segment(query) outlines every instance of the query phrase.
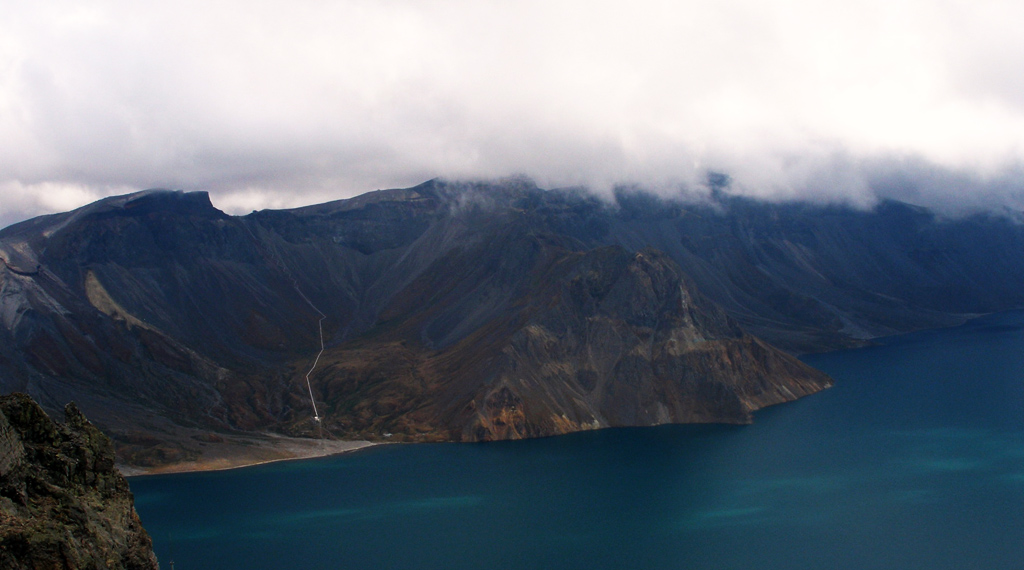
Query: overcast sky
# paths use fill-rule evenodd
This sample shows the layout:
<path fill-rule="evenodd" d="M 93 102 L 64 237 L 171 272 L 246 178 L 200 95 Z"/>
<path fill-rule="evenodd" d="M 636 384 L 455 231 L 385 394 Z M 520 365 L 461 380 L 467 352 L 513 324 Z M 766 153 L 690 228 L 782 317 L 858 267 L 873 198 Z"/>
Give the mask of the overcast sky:
<path fill-rule="evenodd" d="M 36 214 L 70 209 L 106 195 L 153 187 L 211 191 L 215 205 L 230 212 L 308 204 L 384 188 L 408 186 L 436 176 L 459 179 L 528 175 L 545 187 L 585 184 L 602 193 L 617 183 L 635 183 L 664 193 L 699 189 L 708 169 L 730 173 L 735 193 L 869 204 L 880 193 L 932 205 L 972 207 L 992 204 L 1024 207 L 1024 33 L 1024 3 L 1013 1 L 873 0 L 523 1 L 415 1 L 387 0 L 308 2 L 210 1 L 125 2 L 0 0 L 0 226 Z"/>

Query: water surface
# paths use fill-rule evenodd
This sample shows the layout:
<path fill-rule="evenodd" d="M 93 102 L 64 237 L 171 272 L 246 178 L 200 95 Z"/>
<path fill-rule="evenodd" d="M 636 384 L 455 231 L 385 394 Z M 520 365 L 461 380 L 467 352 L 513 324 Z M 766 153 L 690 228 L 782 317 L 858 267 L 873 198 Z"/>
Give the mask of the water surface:
<path fill-rule="evenodd" d="M 568 568 L 607 569 L 1017 569 L 1024 568 L 1024 312 L 988 316 L 957 328 L 911 334 L 883 340 L 879 346 L 812 356 L 805 360 L 835 377 L 837 387 L 799 401 L 761 411 L 751 426 L 670 426 L 606 430 L 523 442 L 382 446 L 336 457 L 273 464 L 229 471 L 131 478 L 136 505 L 165 569 L 172 558 L 176 569 L 487 569 Z"/>

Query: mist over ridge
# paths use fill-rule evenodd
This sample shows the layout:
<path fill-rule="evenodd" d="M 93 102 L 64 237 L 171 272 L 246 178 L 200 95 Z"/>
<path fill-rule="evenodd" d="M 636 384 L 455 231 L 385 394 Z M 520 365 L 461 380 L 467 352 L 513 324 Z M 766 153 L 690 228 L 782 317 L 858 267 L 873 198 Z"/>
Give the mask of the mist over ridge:
<path fill-rule="evenodd" d="M 734 193 L 761 198 L 870 205 L 880 198 L 896 198 L 947 211 L 1021 206 L 1024 108 L 1018 77 L 1024 77 L 1024 46 L 1012 24 L 1022 18 L 1020 5 L 1000 0 L 962 4 L 825 1 L 635 2 L 628 7 L 611 2 L 374 2 L 354 0 L 327 5 L 223 2 L 143 6 L 114 0 L 83 5 L 61 2 L 10 6 L 0 27 L 0 225 L 152 186 L 210 191 L 218 206 L 232 213 L 319 203 L 379 188 L 404 188 L 431 178 L 487 180 L 522 172 L 543 187 L 587 186 L 604 195 L 617 185 L 634 184 L 664 194 L 700 192 L 708 171 L 728 173 Z"/>

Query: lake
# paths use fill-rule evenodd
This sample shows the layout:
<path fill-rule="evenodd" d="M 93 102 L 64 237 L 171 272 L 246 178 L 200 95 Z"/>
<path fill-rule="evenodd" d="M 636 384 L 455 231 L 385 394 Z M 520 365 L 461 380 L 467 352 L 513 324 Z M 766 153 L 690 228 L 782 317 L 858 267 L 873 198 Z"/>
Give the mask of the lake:
<path fill-rule="evenodd" d="M 138 511 L 165 569 L 172 558 L 176 569 L 537 569 L 557 567 L 595 569 L 1024 569 L 1024 311 L 986 316 L 956 328 L 915 333 L 881 340 L 878 346 L 805 357 L 806 361 L 834 376 L 837 386 L 820 394 L 758 412 L 752 426 L 669 426 L 604 430 L 536 440 L 477 444 L 387 445 L 329 458 L 278 463 L 228 471 L 130 478 Z"/>

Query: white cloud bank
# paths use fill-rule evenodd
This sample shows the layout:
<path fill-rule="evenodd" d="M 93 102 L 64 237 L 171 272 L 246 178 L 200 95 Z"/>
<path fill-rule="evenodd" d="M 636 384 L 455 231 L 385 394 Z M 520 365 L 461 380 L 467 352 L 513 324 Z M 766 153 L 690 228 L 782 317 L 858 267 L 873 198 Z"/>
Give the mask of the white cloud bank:
<path fill-rule="evenodd" d="M 525 173 L 543 186 L 586 184 L 598 189 L 629 181 L 665 192 L 700 182 L 708 169 L 730 173 L 735 193 L 869 203 L 879 192 L 954 207 L 1024 204 L 1024 36 L 1014 28 L 1024 20 L 1024 4 L 1014 1 L 869 0 L 585 1 L 444 1 L 364 0 L 333 2 L 187 1 L 165 2 L 0 2 L 0 225 L 37 213 L 67 209 L 110 193 L 153 187 L 210 190 L 216 204 L 232 211 L 300 205 L 381 188 L 415 184 L 431 177 L 495 177 Z"/>

